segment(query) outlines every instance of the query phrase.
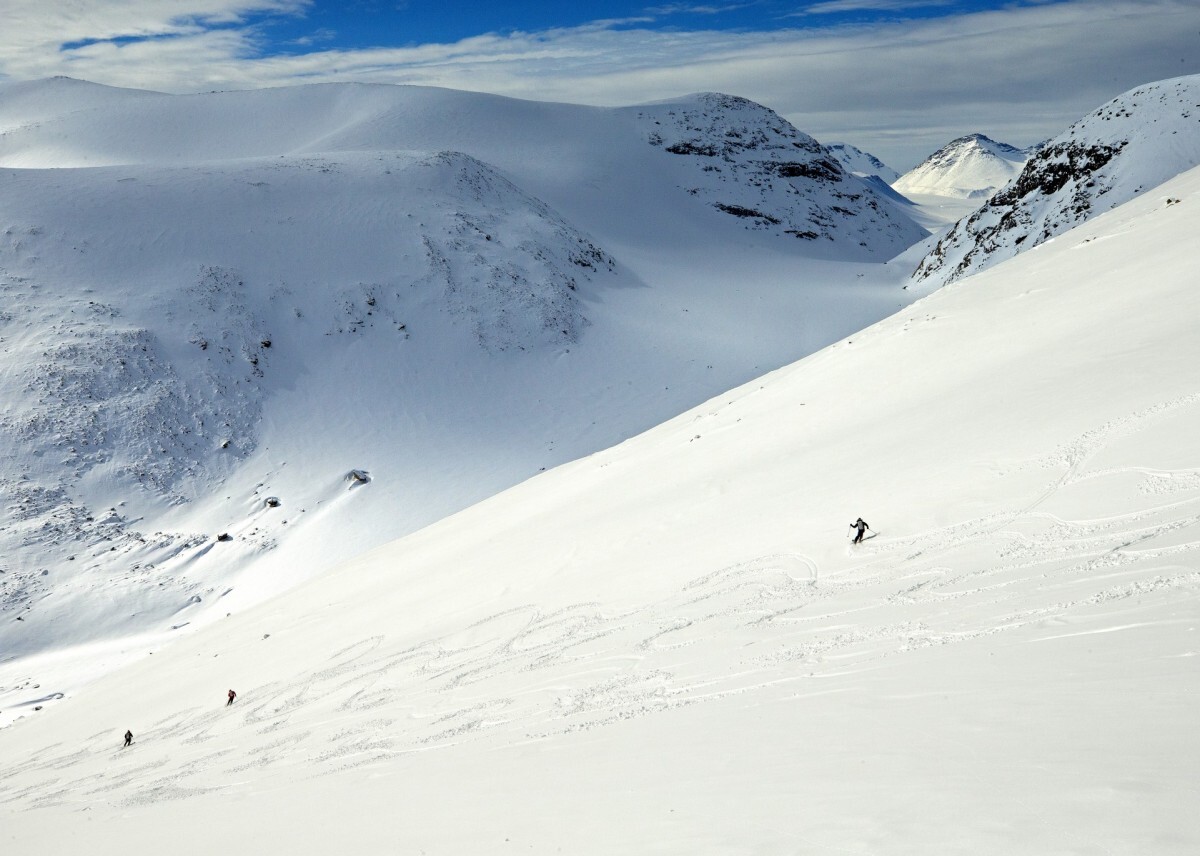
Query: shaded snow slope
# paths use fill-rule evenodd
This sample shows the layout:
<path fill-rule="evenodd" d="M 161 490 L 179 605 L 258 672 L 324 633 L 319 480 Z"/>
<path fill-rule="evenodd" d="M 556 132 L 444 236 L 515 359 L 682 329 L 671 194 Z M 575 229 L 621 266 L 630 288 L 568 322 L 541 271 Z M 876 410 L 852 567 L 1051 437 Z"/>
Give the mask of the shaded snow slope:
<path fill-rule="evenodd" d="M 307 388 L 312 409 L 327 406 L 329 391 L 311 381 L 321 362 L 362 342 L 361 360 L 387 363 L 364 394 L 405 398 L 403 362 L 419 373 L 442 374 L 427 348 L 410 347 L 413 335 L 488 354 L 570 348 L 589 324 L 580 295 L 591 285 L 615 283 L 614 261 L 582 234 L 486 166 L 460 153 L 427 156 L 346 154 L 335 158 L 244 161 L 220 168 L 168 167 L 9 172 L 5 178 L 7 212 L 17 208 L 32 226 L 8 230 L 0 247 L 7 269 L 0 279 L 6 310 L 0 325 L 6 370 L 0 384 L 7 407 L 0 421 L 5 438 L 0 493 L 10 514 L 0 533 L 7 567 L 0 581 L 0 636 L 6 656 L 168 621 L 187 623 L 187 608 L 218 596 L 232 568 L 276 544 L 278 523 L 305 510 L 285 507 L 238 539 L 246 546 L 217 544 L 208 529 L 146 530 L 172 508 L 221 493 L 225 479 L 259 453 L 268 401 L 288 389 Z M 348 367 L 343 384 L 376 370 Z M 245 514 L 240 501 L 226 513 L 225 526 Z M 94 602 L 80 621 L 80 600 Z M 345 471 L 364 463 L 349 457 Z"/>
<path fill-rule="evenodd" d="M 848 172 L 861 177 L 876 176 L 889 186 L 899 179 L 900 175 L 897 171 L 885 164 L 875 156 L 847 143 L 829 143 L 828 148 Z"/>
<path fill-rule="evenodd" d="M 556 465 L 618 442 L 734 385 L 818 349 L 900 307 L 902 270 L 838 259 L 887 257 L 910 230 L 856 179 L 825 167 L 823 149 L 763 107 L 717 95 L 615 111 L 535 103 L 444 90 L 380 86 L 324 86 L 172 97 L 58 79 L 0 88 L 0 437 L 0 709 L 9 711 L 10 669 L 26 669 L 17 659 L 105 639 L 132 656 L 132 637 L 183 634 Z M 683 138 L 722 146 L 711 157 L 665 151 Z M 752 207 L 779 222 L 765 227 L 721 207 Z M 817 239 L 786 233 L 811 214 Z M 73 662 L 64 674 L 86 677 L 90 664 Z"/>
<path fill-rule="evenodd" d="M 907 196 L 928 195 L 968 199 L 983 199 L 989 197 L 1019 173 L 1030 155 L 1029 151 L 994 141 L 981 134 L 971 134 L 953 140 L 911 170 L 892 182 L 894 189 Z"/>
<path fill-rule="evenodd" d="M 253 839 L 264 853 L 325 852 L 807 852 L 1004 854 L 1100 851 L 1190 855 L 1200 846 L 1194 798 L 1200 609 L 1200 397 L 1187 367 L 1200 361 L 1192 237 L 1200 226 L 1200 172 L 1193 171 L 1043 248 L 936 294 L 818 354 L 725 394 L 641 436 L 538 477 L 249 612 L 241 612 L 57 704 L 57 687 L 33 671 L 18 678 L 29 715 L 0 734 L 0 841 L 62 853 L 86 839 L 89 853 L 207 853 Z M 879 534 L 850 549 L 845 524 L 860 513 Z M 219 819 L 194 835 L 179 835 L 202 818 Z"/>
<path fill-rule="evenodd" d="M 1067 131 L 1044 144 L 1025 166 L 1017 178 L 974 213 L 957 223 L 921 263 L 912 279 L 934 285 L 956 280 L 1041 244 L 1103 212 L 1114 208 L 1200 162 L 1200 76 L 1190 76 L 1143 86 L 1122 95 L 1072 125 Z"/>

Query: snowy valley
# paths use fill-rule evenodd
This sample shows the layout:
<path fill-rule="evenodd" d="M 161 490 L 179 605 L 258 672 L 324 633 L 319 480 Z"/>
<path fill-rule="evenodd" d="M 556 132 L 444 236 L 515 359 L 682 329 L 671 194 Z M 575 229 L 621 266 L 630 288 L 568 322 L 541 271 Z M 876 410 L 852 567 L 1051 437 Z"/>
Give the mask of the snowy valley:
<path fill-rule="evenodd" d="M 738 383 L 803 356 L 911 300 L 893 286 L 908 272 L 882 263 L 925 234 L 897 205 L 843 170 L 821 145 L 756 103 L 710 94 L 636 108 L 598 109 L 414 87 L 341 85 L 175 97 L 56 79 L 0 85 L 0 273 L 5 447 L 0 452 L 0 494 L 9 515 L 0 529 L 0 648 L 5 662 L 105 639 L 137 656 L 149 643 L 131 638 L 192 630 L 557 465 L 612 445 Z M 0 678 L 0 723 L 28 709 L 28 695 Z"/>
<path fill-rule="evenodd" d="M 0 244 L 4 519 L 0 645 L 0 842 L 52 852 L 210 851 L 464 853 L 1194 853 L 1199 846 L 1194 715 L 1200 674 L 1200 402 L 1194 236 L 1200 224 L 1196 77 L 1136 89 L 1043 146 L 1013 180 L 918 259 L 930 213 L 851 173 L 835 153 L 751 101 L 712 94 L 626 109 L 585 108 L 419 88 L 336 86 L 184 97 L 101 89 L 71 80 L 0 86 Z M 845 525 L 861 513 L 871 536 L 852 546 Z M 1073 153 L 1118 148 L 1102 165 Z"/>

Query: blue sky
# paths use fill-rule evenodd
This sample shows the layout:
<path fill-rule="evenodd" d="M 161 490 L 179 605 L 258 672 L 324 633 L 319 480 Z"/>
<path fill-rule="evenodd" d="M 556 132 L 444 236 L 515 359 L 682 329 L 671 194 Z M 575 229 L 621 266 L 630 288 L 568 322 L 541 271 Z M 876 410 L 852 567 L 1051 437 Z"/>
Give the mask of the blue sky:
<path fill-rule="evenodd" d="M 954 137 L 977 132 L 1023 147 L 1041 141 L 1120 93 L 1143 83 L 1200 72 L 1200 0 L 748 0 L 640 3 L 617 0 L 581 3 L 394 0 L 1 0 L 5 12 L 0 32 L 0 82 L 63 75 L 116 86 L 183 92 L 345 81 L 442 86 L 518 97 L 600 105 L 632 104 L 702 91 L 721 91 L 759 100 L 823 142 L 846 141 L 872 152 L 902 171 Z"/>
<path fill-rule="evenodd" d="M 643 28 L 657 30 L 723 30 L 760 31 L 801 28 L 823 28 L 874 22 L 934 18 L 1021 5 L 1040 5 L 1064 0 L 1043 0 L 1039 3 L 1019 0 L 823 0 L 799 3 L 770 0 L 647 3 L 610 0 L 603 2 L 569 3 L 522 0 L 511 2 L 439 2 L 435 0 L 348 0 L 341 2 L 317 0 L 300 15 L 275 14 L 260 16 L 265 52 L 301 53 L 317 45 L 342 50 L 456 41 L 484 33 L 537 32 L 561 28 L 576 28 L 602 22 L 614 28 Z"/>

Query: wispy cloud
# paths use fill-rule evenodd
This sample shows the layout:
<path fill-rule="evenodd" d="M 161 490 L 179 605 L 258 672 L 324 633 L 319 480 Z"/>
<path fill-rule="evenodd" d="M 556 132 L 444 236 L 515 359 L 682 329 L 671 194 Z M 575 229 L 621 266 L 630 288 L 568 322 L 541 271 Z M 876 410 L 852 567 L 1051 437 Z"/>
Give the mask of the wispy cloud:
<path fill-rule="evenodd" d="M 679 3 L 673 3 L 647 8 L 646 13 L 651 16 L 658 17 L 667 17 L 677 15 L 716 15 L 748 8 L 752 4 L 746 3 L 717 5 L 707 4 Z"/>
<path fill-rule="evenodd" d="M 825 2 L 815 3 L 789 15 L 788 17 L 869 11 L 874 12 L 901 12 L 932 8 L 949 7 L 954 6 L 954 0 L 825 0 Z"/>
<path fill-rule="evenodd" d="M 320 28 L 308 35 L 292 40 L 289 44 L 297 46 L 305 47 L 327 42 L 334 40 L 337 35 L 335 30 L 328 28 Z"/>
<path fill-rule="evenodd" d="M 903 169 L 955 136 L 977 131 L 1021 146 L 1043 139 L 1121 91 L 1147 81 L 1200 71 L 1200 7 L 1192 0 L 1088 0 L 1017 6 L 991 12 L 869 25 L 788 29 L 766 32 L 652 29 L 644 19 L 527 33 L 485 34 L 452 43 L 363 50 L 316 49 L 283 55 L 263 56 L 261 34 L 246 22 L 254 14 L 302 14 L 306 3 L 296 0 L 129 0 L 122 16 L 111 13 L 112 2 L 76 0 L 74 16 L 49 19 L 40 0 L 17 0 L 19 25 L 0 30 L 0 74 L 24 79 L 64 74 L 109 84 L 181 92 L 333 81 L 423 84 L 492 92 L 518 97 L 609 105 L 635 103 L 704 90 L 732 92 L 767 104 L 821 140 L 846 139 Z M 115 38 L 138 33 L 156 37 L 120 41 Z"/>

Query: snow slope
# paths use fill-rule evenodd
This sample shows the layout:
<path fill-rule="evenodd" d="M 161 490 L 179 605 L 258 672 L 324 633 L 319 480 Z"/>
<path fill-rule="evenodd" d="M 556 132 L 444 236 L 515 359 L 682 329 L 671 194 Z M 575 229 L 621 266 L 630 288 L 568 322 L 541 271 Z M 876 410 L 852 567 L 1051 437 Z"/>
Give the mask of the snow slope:
<path fill-rule="evenodd" d="M 907 196 L 927 195 L 979 200 L 989 197 L 1018 174 L 1030 156 L 1029 151 L 994 141 L 982 134 L 972 134 L 955 139 L 931 155 L 926 160 L 892 182 L 894 189 Z"/>
<path fill-rule="evenodd" d="M 331 852 L 811 853 L 1194 853 L 1200 845 L 1194 773 L 1200 750 L 1194 719 L 1200 671 L 1200 396 L 1186 367 L 1200 361 L 1194 237 L 1200 225 L 1200 171 L 1193 170 L 1041 248 L 941 291 L 824 351 L 718 397 L 630 441 L 546 473 L 260 606 L 197 633 L 55 705 L 56 686 L 25 674 L 26 705 L 45 707 L 0 733 L 0 840 L 20 850 L 114 854 L 169 848 L 180 855 L 237 849 L 247 841 L 266 854 Z M 844 526 L 861 513 L 879 533 L 851 550 Z M 222 706 L 229 686 L 241 693 L 234 707 Z"/>
<path fill-rule="evenodd" d="M 142 164 L 190 164 L 232 159 L 379 150 L 462 151 L 496 168 L 587 231 L 641 243 L 667 236 L 704 243 L 714 220 L 741 219 L 745 227 L 795 235 L 804 253 L 829 258 L 886 260 L 925 235 L 907 216 L 842 170 L 828 150 L 765 107 L 740 98 L 707 92 L 655 105 L 611 109 L 515 100 L 482 94 L 422 87 L 336 84 L 179 96 L 119 90 L 67 79 L 42 80 L 43 98 L 68 104 L 54 117 L 29 107 L 28 84 L 19 85 L 13 106 L 0 105 L 0 166 L 31 168 Z M 670 205 L 675 231 L 660 222 L 665 201 L 684 193 L 692 204 Z M 96 109 L 76 109 L 81 87 L 98 95 Z"/>
<path fill-rule="evenodd" d="M 558 464 L 614 444 L 738 383 L 818 349 L 909 301 L 897 287 L 903 272 L 877 264 L 922 231 L 893 205 L 836 167 L 822 147 L 758 104 L 716 95 L 611 111 L 432 89 L 350 84 L 173 97 L 58 80 L 0 84 L 0 435 L 0 710 L 3 723 L 24 695 L 10 676 L 37 667 L 17 659 L 40 656 L 71 686 L 93 671 L 88 654 L 75 661 L 64 650 L 105 639 L 131 656 L 146 649 L 141 636 L 181 635 Z"/>
<path fill-rule="evenodd" d="M 1099 214 L 1113 208 L 1200 163 L 1200 76 L 1189 76 L 1147 85 L 1127 92 L 1083 118 L 1039 149 L 1015 180 L 975 212 L 958 222 L 939 242 L 914 273 L 913 280 L 935 286 L 968 275 L 1041 244 Z"/>
<path fill-rule="evenodd" d="M 828 147 L 845 169 L 853 174 L 861 177 L 876 176 L 882 179 L 886 184 L 891 185 L 900 178 L 900 174 L 873 155 L 847 143 L 829 143 Z"/>

